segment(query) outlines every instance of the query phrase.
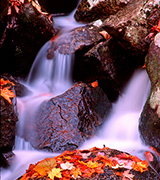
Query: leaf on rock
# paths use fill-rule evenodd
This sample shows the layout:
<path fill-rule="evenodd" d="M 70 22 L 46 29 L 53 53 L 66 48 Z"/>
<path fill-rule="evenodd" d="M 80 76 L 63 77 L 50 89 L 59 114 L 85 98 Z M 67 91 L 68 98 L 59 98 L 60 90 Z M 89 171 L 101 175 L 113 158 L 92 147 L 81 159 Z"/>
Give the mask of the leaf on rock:
<path fill-rule="evenodd" d="M 4 87 L 6 88 L 1 89 L 0 95 L 4 97 L 11 105 L 12 103 L 10 98 L 11 98 L 15 97 L 15 95 L 13 91 L 14 90 L 10 90 L 10 87 Z"/>
<path fill-rule="evenodd" d="M 107 32 L 103 30 L 104 31 L 98 32 L 107 40 L 112 37 L 107 33 Z"/>
<path fill-rule="evenodd" d="M 56 160 L 53 158 L 48 158 L 44 159 L 44 160 L 39 162 L 35 167 L 34 170 L 40 174 L 42 176 L 48 175 L 47 174 L 47 172 L 54 168 L 56 165 Z"/>
<path fill-rule="evenodd" d="M 72 176 L 72 177 L 76 179 L 79 175 L 82 175 L 81 171 L 80 170 L 80 169 L 74 167 L 70 172 L 70 173 Z"/>
<path fill-rule="evenodd" d="M 137 162 L 133 162 L 132 167 L 134 170 L 139 171 L 142 173 L 143 172 L 147 170 L 148 170 L 148 165 L 149 165 L 147 161 L 141 161 L 139 162 L 135 163 Z"/>
<path fill-rule="evenodd" d="M 60 167 L 65 170 L 67 169 L 70 170 L 74 167 L 73 164 L 74 163 L 67 162 L 65 163 L 60 164 Z"/>
<path fill-rule="evenodd" d="M 154 161 L 154 159 L 152 154 L 149 150 L 148 152 L 145 152 L 145 156 L 148 162 Z"/>
<path fill-rule="evenodd" d="M 98 86 L 98 82 L 96 81 L 95 81 L 91 83 L 91 86 L 94 88 Z"/>
<path fill-rule="evenodd" d="M 61 178 L 62 178 L 62 174 L 61 173 L 62 169 L 58 168 L 52 168 L 54 169 L 50 169 L 52 170 L 48 172 L 48 176 L 50 179 L 54 179 L 54 177 Z"/>

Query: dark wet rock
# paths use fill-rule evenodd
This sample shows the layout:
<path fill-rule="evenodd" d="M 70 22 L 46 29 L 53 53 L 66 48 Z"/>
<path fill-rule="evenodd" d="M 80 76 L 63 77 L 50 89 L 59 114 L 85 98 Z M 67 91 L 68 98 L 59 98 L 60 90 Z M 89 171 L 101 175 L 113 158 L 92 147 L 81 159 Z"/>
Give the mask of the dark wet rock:
<path fill-rule="evenodd" d="M 48 12 L 53 14 L 56 13 L 69 13 L 75 9 L 78 3 L 78 0 L 60 0 L 56 1 L 50 0 L 39 0 L 38 2 L 40 3 L 41 7 L 45 9 Z"/>
<path fill-rule="evenodd" d="M 90 22 L 100 19 L 103 21 L 105 19 L 109 16 L 114 14 L 128 4 L 129 1 L 132 1 L 130 0 L 120 0 L 116 1 L 112 0 L 111 1 L 107 0 L 103 0 L 103 1 L 100 0 L 96 1 L 82 0 L 77 9 L 74 16 L 76 20 L 76 21 L 81 22 L 87 23 Z"/>
<path fill-rule="evenodd" d="M 81 27 L 75 29 L 70 32 L 64 34 L 58 37 L 52 42 L 51 47 L 48 51 L 48 57 L 50 57 L 52 52 L 58 49 L 59 53 L 64 54 L 72 54 L 76 52 L 81 50 L 81 52 L 82 54 L 98 43 L 103 40 L 103 37 L 99 33 L 101 29 L 96 26 L 92 24 L 91 24 Z"/>
<path fill-rule="evenodd" d="M 151 27 L 151 25 L 149 25 L 149 20 L 150 22 L 154 15 L 155 19 L 159 19 L 159 16 L 160 6 L 156 5 L 154 1 L 148 1 L 144 0 L 138 1 L 140 0 L 135 0 L 135 1 L 128 3 L 123 9 L 119 11 L 114 15 L 112 15 L 107 19 L 103 22 L 102 26 L 111 36 L 115 37 L 118 41 L 125 49 L 130 50 L 130 52 L 134 55 L 145 57 L 146 54 L 149 46 L 149 43 L 146 37 L 150 31 Z M 157 13 L 152 14 L 153 10 L 157 12 Z M 155 25 L 157 24 L 152 24 Z"/>
<path fill-rule="evenodd" d="M 79 55 L 76 55 L 76 59 L 74 71 L 74 77 L 77 81 L 90 82 L 90 83 L 96 80 L 98 80 L 99 85 L 104 91 L 107 95 L 110 101 L 115 101 L 120 93 L 121 89 L 129 78 L 133 72 L 134 69 L 139 66 L 143 66 L 144 61 L 143 59 L 139 59 L 136 57 L 132 56 L 125 50 L 112 38 L 107 41 L 103 42 L 101 42 L 88 51 L 85 55 L 80 58 L 79 59 Z"/>
<path fill-rule="evenodd" d="M 4 21 L 3 25 L 4 24 L 2 32 L 6 37 L 3 39 L 3 42 L 0 47 L 0 69 L 1 73 L 9 73 L 13 75 L 13 76 L 17 76 L 26 77 L 37 54 L 39 50 L 44 44 L 47 41 L 55 35 L 55 31 L 52 24 L 49 20 L 47 16 L 41 14 L 33 7 L 31 3 L 26 3 L 22 5 L 22 10 L 19 14 L 15 13 L 14 16 L 8 16 L 2 20 Z M 7 27 L 7 23 L 11 23 L 11 25 Z M 12 21 L 10 22 L 9 20 L 11 17 Z"/>
<path fill-rule="evenodd" d="M 0 152 L 0 157 L 1 161 L 0 162 L 0 167 L 7 168 L 12 164 L 14 159 L 15 155 L 14 153 L 10 151 L 11 152 L 3 153 Z"/>
<path fill-rule="evenodd" d="M 128 164 L 128 167 L 114 168 L 109 166 L 109 165 L 103 165 L 105 166 L 101 167 L 101 172 L 103 168 L 103 172 L 99 173 L 93 173 L 89 174 L 84 177 L 80 175 L 76 178 L 71 178 L 69 179 L 84 180 L 121 180 L 125 179 L 142 180 L 159 180 L 159 177 L 157 173 L 149 166 L 148 166 L 146 170 L 142 172 L 134 170 Z M 111 160 L 115 159 L 116 162 L 121 161 L 122 165 L 124 161 L 127 163 L 125 159 L 118 157 L 125 153 L 128 157 L 129 155 L 130 154 L 124 152 L 113 149 L 105 148 L 102 149 L 94 147 L 92 149 L 80 150 L 69 152 L 64 153 L 57 157 L 54 157 L 56 161 L 59 165 L 59 163 L 70 162 L 70 159 L 65 159 L 65 156 L 71 158 L 73 166 L 77 169 L 79 164 L 78 165 L 78 160 L 85 163 L 89 162 L 89 160 L 96 162 L 99 164 L 104 164 L 103 161 L 104 159 L 104 162 L 107 158 Z M 34 168 L 36 169 L 38 163 L 42 163 L 43 161 L 43 160 L 38 162 L 31 166 L 30 167 L 26 172 L 23 177 L 21 176 L 16 180 L 20 180 L 27 176 L 28 178 L 32 176 L 33 174 L 32 172 Z M 47 177 L 41 177 L 35 174 L 34 175 L 34 179 L 37 180 L 41 179 L 42 180 L 47 180 Z M 87 154 L 89 152 L 88 157 L 85 158 L 81 158 L 83 154 Z M 73 156 L 75 158 L 76 155 L 80 159 L 76 160 L 72 159 Z M 68 174 L 66 175 L 71 175 L 70 172 L 72 171 L 68 170 Z M 126 159 L 128 160 L 132 163 L 134 162 L 129 159 Z M 143 161 L 139 159 L 139 163 Z M 62 180 L 63 178 L 64 177 L 62 173 Z M 59 162 L 56 160 L 59 158 Z M 93 159 L 97 157 L 97 160 Z M 128 175 L 127 173 L 125 174 L 124 172 L 128 172 Z M 86 168 L 88 168 L 89 169 L 90 168 L 86 166 Z M 95 169 L 95 167 L 92 168 Z M 105 159 L 102 158 L 104 157 Z M 83 172 L 82 173 L 84 176 Z"/>
<path fill-rule="evenodd" d="M 15 139 L 16 123 L 18 120 L 17 106 L 17 102 L 16 97 L 13 97 L 12 100 L 12 104 L 11 104 L 2 96 L 0 96 L 1 105 L 0 108 L 0 112 L 1 116 L 0 123 L 1 130 L 0 131 L 0 151 L 3 152 L 8 152 L 12 150 L 14 146 Z M 11 89 L 14 90 L 14 89 L 13 85 Z"/>
<path fill-rule="evenodd" d="M 14 84 L 15 93 L 17 97 L 22 97 L 29 94 L 30 93 L 32 92 L 25 86 L 19 82 L 14 78 L 13 77 L 12 75 L 5 73 L 6 74 L 2 74 L 1 77 L 2 79 L 3 77 L 6 81 L 8 78 L 9 81 L 14 83 L 15 85 Z"/>
<path fill-rule="evenodd" d="M 51 151 L 57 152 L 61 152 L 65 150 L 72 150 L 77 148 L 87 139 L 92 137 L 100 127 L 103 123 L 104 119 L 109 113 L 111 108 L 111 104 L 108 99 L 104 92 L 99 87 L 93 88 L 83 83 L 75 85 L 70 89 L 63 94 L 53 98 L 48 101 L 43 102 L 40 107 L 35 118 L 35 122 L 34 125 L 36 130 L 35 134 L 31 136 L 29 132 L 27 135 L 32 137 L 26 137 L 26 140 L 31 141 L 32 146 L 37 149 L 45 149 Z"/>
<path fill-rule="evenodd" d="M 158 33 L 155 37 L 149 48 L 149 51 L 147 55 L 145 60 L 146 62 L 146 67 L 149 77 L 151 81 L 151 92 L 149 97 L 145 105 L 142 113 L 141 116 L 139 127 L 142 139 L 143 139 L 146 144 L 153 147 L 157 149 L 158 152 L 160 152 L 160 33 Z"/>

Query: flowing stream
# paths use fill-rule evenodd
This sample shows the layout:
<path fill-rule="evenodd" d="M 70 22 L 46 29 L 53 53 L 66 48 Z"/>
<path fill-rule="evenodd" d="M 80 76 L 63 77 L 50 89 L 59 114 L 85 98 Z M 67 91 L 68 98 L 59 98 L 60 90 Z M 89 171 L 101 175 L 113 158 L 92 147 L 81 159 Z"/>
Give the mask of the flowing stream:
<path fill-rule="evenodd" d="M 18 98 L 19 121 L 17 125 L 17 133 L 14 152 L 16 156 L 14 164 L 8 169 L 2 171 L 1 178 L 3 180 L 12 180 L 16 179 L 22 175 L 31 163 L 35 163 L 47 157 L 52 157 L 58 155 L 57 153 L 53 153 L 43 152 L 35 150 L 31 147 L 30 143 L 24 140 L 25 134 L 25 123 L 28 119 L 32 119 L 37 107 L 45 100 L 49 99 L 54 96 L 56 96 L 64 92 L 73 85 L 72 77 L 72 73 L 74 61 L 74 55 L 63 55 L 56 51 L 55 55 L 53 60 L 47 60 L 46 56 L 48 47 L 51 45 L 49 40 L 41 49 L 38 54 L 34 62 L 28 77 L 28 81 L 24 84 L 33 92 L 30 94 L 22 98 Z M 149 94 L 150 90 L 150 82 L 147 74 L 145 70 L 136 70 L 128 84 L 124 89 L 122 94 L 114 105 L 111 113 L 102 128 L 99 132 L 96 137 L 84 143 L 84 145 L 79 149 L 84 149 L 94 147 L 94 146 L 101 147 L 104 145 L 110 148 L 114 148 L 120 150 L 126 151 L 132 154 L 136 154 L 138 156 L 143 159 L 143 151 L 148 148 L 143 145 L 140 139 L 138 129 L 138 124 L 139 118 L 145 102 Z M 58 21 L 63 24 L 60 19 Z"/>

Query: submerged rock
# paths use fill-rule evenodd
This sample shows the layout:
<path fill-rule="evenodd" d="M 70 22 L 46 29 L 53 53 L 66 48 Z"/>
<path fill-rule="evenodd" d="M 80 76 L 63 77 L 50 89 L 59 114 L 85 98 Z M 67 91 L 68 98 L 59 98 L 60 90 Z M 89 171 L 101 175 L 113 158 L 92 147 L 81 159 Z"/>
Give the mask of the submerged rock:
<path fill-rule="evenodd" d="M 74 16 L 76 20 L 76 21 L 81 22 L 85 22 L 83 23 L 90 22 L 100 19 L 103 20 L 107 18 L 109 15 L 113 15 L 114 14 L 125 6 L 130 0 L 121 0 L 115 1 L 111 0 L 82 0 L 77 9 Z"/>
<path fill-rule="evenodd" d="M 146 103 L 142 113 L 141 116 L 139 127 L 142 139 L 143 139 L 146 144 L 155 148 L 156 148 L 157 151 L 160 152 L 160 33 L 158 33 L 155 37 L 149 48 L 149 51 L 146 57 L 146 68 L 149 75 L 149 77 L 151 81 L 151 92 L 149 97 Z"/>
<path fill-rule="evenodd" d="M 158 13 L 154 13 L 154 16 L 152 16 L 156 19 L 159 19 L 160 6 L 157 4 L 156 6 L 157 1 L 136 0 L 127 4 L 123 9 L 119 11 L 114 15 L 112 15 L 103 22 L 102 27 L 112 36 L 116 38 L 121 45 L 123 47 L 128 50 L 134 55 L 145 57 L 146 54 L 148 49 L 149 43 L 146 37 L 150 31 L 151 27 L 152 27 L 149 23 L 149 18 L 148 20 L 149 17 L 151 22 L 151 13 L 153 15 L 151 12 L 154 10 Z M 157 24 L 153 24 L 151 25 L 155 25 Z M 158 23 L 157 20 L 156 23 Z"/>
<path fill-rule="evenodd" d="M 28 137 L 25 138 L 31 142 L 32 146 L 37 149 L 45 149 L 51 151 L 57 152 L 61 152 L 65 150 L 72 150 L 78 148 L 86 139 L 91 138 L 102 125 L 105 117 L 109 114 L 111 107 L 112 106 L 104 92 L 99 87 L 93 88 L 83 83 L 75 85 L 70 89 L 63 94 L 53 98 L 48 101 L 43 102 L 40 107 L 35 118 L 35 122 L 33 126 L 34 126 L 36 131 L 32 137 L 28 132 Z"/>

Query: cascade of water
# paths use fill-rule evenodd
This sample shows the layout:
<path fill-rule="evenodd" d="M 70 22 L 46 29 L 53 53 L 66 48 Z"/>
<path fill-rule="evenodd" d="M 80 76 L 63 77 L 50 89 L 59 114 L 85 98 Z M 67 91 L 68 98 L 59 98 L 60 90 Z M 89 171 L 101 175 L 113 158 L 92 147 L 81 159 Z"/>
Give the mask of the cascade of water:
<path fill-rule="evenodd" d="M 145 70 L 137 70 L 133 76 L 131 80 L 127 86 L 124 90 L 123 94 L 119 98 L 117 102 L 113 105 L 113 107 L 111 115 L 107 118 L 105 123 L 100 131 L 96 137 L 91 140 L 87 141 L 81 148 L 81 149 L 90 148 L 94 146 L 101 147 L 102 149 L 103 145 L 104 145 L 110 148 L 113 148 L 129 152 L 131 152 L 135 149 L 134 154 L 137 154 L 136 155 L 142 150 L 147 147 L 144 145 L 142 143 L 139 136 L 138 125 L 139 118 L 145 102 L 149 94 L 150 90 L 150 82 L 147 74 Z"/>

